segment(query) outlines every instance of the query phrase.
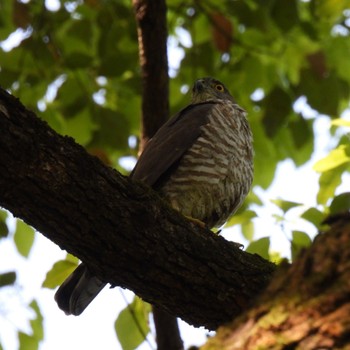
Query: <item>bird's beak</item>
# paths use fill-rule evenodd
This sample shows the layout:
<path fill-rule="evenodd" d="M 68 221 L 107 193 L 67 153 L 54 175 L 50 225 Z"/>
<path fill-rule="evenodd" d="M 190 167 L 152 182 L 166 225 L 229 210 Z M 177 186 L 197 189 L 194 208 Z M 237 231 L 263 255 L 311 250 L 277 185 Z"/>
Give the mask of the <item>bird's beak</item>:
<path fill-rule="evenodd" d="M 203 91 L 204 89 L 204 81 L 202 79 L 198 79 L 195 83 L 193 88 L 193 92 L 199 92 L 199 93 Z"/>

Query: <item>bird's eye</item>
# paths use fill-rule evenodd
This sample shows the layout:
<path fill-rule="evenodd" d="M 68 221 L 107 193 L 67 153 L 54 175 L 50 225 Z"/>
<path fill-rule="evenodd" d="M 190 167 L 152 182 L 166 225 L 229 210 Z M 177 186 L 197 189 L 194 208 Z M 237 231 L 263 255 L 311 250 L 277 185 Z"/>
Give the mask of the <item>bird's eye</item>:
<path fill-rule="evenodd" d="M 216 85 L 215 86 L 216 90 L 220 92 L 223 92 L 224 90 L 224 89 L 223 85 L 219 84 L 218 84 Z"/>

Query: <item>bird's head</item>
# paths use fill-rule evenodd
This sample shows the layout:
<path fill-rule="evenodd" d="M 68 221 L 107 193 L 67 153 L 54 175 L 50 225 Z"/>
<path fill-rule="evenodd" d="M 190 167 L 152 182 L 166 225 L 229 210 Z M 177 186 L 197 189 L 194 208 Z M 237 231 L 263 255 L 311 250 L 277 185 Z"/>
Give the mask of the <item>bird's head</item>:
<path fill-rule="evenodd" d="M 192 104 L 204 102 L 215 99 L 229 100 L 235 103 L 234 99 L 229 92 L 223 83 L 213 78 L 209 77 L 205 77 L 197 80 L 194 84 L 192 91 Z"/>

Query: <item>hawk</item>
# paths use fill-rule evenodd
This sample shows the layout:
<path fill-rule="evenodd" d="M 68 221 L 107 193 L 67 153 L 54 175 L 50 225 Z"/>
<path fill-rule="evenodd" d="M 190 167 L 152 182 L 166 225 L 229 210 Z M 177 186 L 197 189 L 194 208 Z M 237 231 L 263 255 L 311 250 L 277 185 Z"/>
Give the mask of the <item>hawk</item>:
<path fill-rule="evenodd" d="M 192 100 L 190 104 L 166 122 L 148 143 L 130 175 L 133 179 L 142 181 L 151 186 L 163 196 L 170 204 L 174 208 L 186 216 L 202 222 L 209 228 L 222 226 L 242 203 L 250 189 L 253 177 L 253 158 L 252 135 L 246 116 L 246 112 L 237 104 L 223 83 L 211 77 L 197 79 L 192 90 Z M 91 274 L 84 264 L 80 264 L 61 286 L 56 293 L 55 298 L 60 308 L 67 314 L 80 315 L 106 284 Z"/>

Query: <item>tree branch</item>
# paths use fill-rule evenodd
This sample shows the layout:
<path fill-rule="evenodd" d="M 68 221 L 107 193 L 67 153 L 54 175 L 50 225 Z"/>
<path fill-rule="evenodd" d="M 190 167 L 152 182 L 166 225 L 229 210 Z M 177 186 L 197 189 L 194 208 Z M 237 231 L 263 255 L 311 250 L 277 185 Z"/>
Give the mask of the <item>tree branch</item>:
<path fill-rule="evenodd" d="M 257 299 L 254 306 L 247 310 L 241 317 L 218 329 L 216 336 L 210 339 L 201 349 L 206 350 L 222 350 L 243 349 L 247 350 L 266 349 L 286 350 L 295 349 L 311 350 L 318 349 L 349 349 L 350 341 L 349 335 L 350 331 L 350 269 L 349 265 L 350 251 L 350 212 L 338 215 L 327 222 L 332 225 L 328 231 L 318 235 L 310 248 L 303 251 L 295 262 L 280 269 L 269 286 Z"/>
<path fill-rule="evenodd" d="M 166 20 L 167 10 L 165 0 L 133 0 L 133 4 L 138 30 L 139 53 L 143 87 L 142 92 L 142 131 L 140 147 L 139 151 L 142 152 L 145 145 L 158 129 L 168 118 L 169 110 L 169 91 L 167 51 L 167 27 Z M 152 307 L 153 317 L 156 332 L 157 346 L 158 350 L 178 350 L 183 349 L 183 343 L 180 334 L 176 317 L 173 316 L 156 307 Z"/>
<path fill-rule="evenodd" d="M 98 277 L 114 286 L 129 288 L 145 300 L 194 325 L 213 329 L 239 315 L 266 286 L 275 270 L 275 266 L 259 257 L 242 251 L 237 245 L 191 223 L 171 208 L 152 190 L 141 183 L 137 183 L 102 164 L 97 158 L 91 156 L 71 138 L 58 135 L 48 125 L 22 106 L 16 99 L 0 88 L 0 205 L 31 225 L 62 248 L 80 258 Z"/>
<path fill-rule="evenodd" d="M 177 321 L 177 318 L 163 310 L 153 306 L 152 310 L 153 314 L 153 318 L 156 331 L 157 350 L 161 350 L 163 349 L 168 350 L 180 350 L 184 349 L 183 341 L 182 341 Z"/>
<path fill-rule="evenodd" d="M 143 86 L 142 93 L 142 122 L 141 151 L 147 142 L 155 133 L 158 129 L 169 117 L 169 104 L 168 100 L 169 86 L 167 52 L 167 33 L 166 14 L 167 10 L 165 0 L 132 0 L 138 27 L 138 33 L 139 53 Z"/>

